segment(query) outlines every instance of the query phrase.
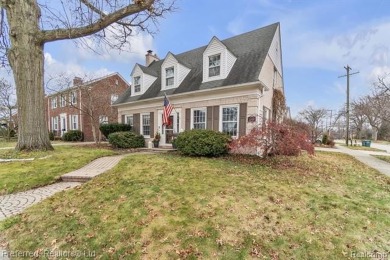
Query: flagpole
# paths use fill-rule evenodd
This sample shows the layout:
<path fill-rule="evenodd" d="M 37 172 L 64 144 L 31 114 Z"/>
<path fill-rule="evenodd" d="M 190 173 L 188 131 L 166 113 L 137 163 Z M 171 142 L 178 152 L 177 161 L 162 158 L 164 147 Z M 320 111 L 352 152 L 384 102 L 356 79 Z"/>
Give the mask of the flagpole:
<path fill-rule="evenodd" d="M 175 112 L 176 112 L 177 116 L 178 118 L 179 116 L 179 114 L 176 109 L 174 105 L 173 106 L 173 102 L 172 104 L 169 99 L 166 94 L 166 92 L 164 92 L 164 95 L 166 99 L 167 99 L 169 103 L 171 103 Z M 177 133 L 181 130 L 177 129 Z M 175 129 L 175 128 L 173 125 L 173 129 Z M 174 122 L 173 123 L 174 125 Z M 163 126 L 164 128 L 164 125 Z"/>

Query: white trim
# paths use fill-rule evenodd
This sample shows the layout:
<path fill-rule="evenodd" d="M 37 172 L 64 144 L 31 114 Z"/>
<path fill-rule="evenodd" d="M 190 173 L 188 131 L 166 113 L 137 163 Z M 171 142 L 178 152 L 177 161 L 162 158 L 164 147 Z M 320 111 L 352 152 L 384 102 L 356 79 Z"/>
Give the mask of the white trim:
<path fill-rule="evenodd" d="M 190 124 L 190 129 L 194 129 L 194 120 L 193 111 L 197 110 L 204 111 L 205 115 L 205 128 L 203 129 L 207 129 L 207 107 L 200 107 L 198 108 L 191 108 L 191 112 L 190 117 L 191 117 Z"/>
<path fill-rule="evenodd" d="M 250 87 L 258 85 L 261 89 L 265 87 L 264 83 L 263 83 L 259 81 L 254 81 L 256 82 L 245 83 L 233 85 L 231 85 L 224 87 L 215 88 L 213 89 L 199 90 L 188 92 L 170 95 L 169 94 L 169 99 L 183 96 L 196 95 L 199 93 L 210 92 L 218 92 L 222 90 L 225 90 L 233 88 L 244 87 Z M 124 103 L 116 104 L 115 104 L 111 106 L 117 107 L 126 105 L 130 104 L 141 103 L 147 101 L 149 102 L 161 100 L 165 97 L 161 96 L 158 96 L 160 97 L 148 98 L 150 99 L 137 100 Z M 172 102 L 176 105 L 178 103 Z M 151 106 L 145 106 L 145 108 L 146 108 Z M 200 99 L 204 101 L 206 99 Z M 216 98 L 219 99 L 221 98 Z"/>
<path fill-rule="evenodd" d="M 223 112 L 222 114 L 223 108 L 227 108 L 236 107 L 237 109 L 237 127 L 236 131 L 237 135 L 236 136 L 232 136 L 232 138 L 238 138 L 239 136 L 239 130 L 240 112 L 240 105 L 238 104 L 229 104 L 225 105 L 220 105 L 219 110 L 219 131 L 222 132 L 223 132 L 222 124 L 223 116 Z"/>
<path fill-rule="evenodd" d="M 143 134 L 144 138 L 151 138 L 150 134 L 148 135 L 144 135 L 143 132 L 143 116 L 147 115 L 148 117 L 149 115 L 149 129 L 150 127 L 149 133 L 151 130 L 151 120 L 150 113 L 140 113 L 140 132 L 142 136 Z"/>

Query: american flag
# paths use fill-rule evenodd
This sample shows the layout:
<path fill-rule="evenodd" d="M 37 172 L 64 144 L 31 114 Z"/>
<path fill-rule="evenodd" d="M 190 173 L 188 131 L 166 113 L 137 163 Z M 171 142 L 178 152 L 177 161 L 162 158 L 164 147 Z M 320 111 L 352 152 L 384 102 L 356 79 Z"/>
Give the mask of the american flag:
<path fill-rule="evenodd" d="M 169 118 L 171 113 L 173 109 L 173 105 L 169 102 L 168 98 L 165 95 L 164 100 L 163 117 L 163 125 L 169 125 L 170 121 L 169 123 Z"/>

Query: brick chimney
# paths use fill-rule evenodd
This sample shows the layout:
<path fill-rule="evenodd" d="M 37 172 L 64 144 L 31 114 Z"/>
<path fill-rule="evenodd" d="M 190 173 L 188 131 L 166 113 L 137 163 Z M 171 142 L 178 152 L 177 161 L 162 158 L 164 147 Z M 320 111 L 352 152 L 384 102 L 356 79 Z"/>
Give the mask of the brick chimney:
<path fill-rule="evenodd" d="M 83 80 L 79 77 L 74 77 L 73 82 L 73 86 L 77 86 L 82 84 L 83 82 Z"/>
<path fill-rule="evenodd" d="M 145 54 L 146 60 L 146 66 L 148 66 L 154 61 L 158 61 L 159 59 L 157 55 L 155 53 L 154 55 L 152 50 L 148 50 L 146 56 Z"/>

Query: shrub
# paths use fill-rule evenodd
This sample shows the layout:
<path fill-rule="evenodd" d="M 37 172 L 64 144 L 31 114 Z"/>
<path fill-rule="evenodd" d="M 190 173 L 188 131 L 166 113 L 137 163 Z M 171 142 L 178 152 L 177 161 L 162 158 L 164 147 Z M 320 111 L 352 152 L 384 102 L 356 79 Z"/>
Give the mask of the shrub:
<path fill-rule="evenodd" d="M 74 142 L 79 141 L 83 141 L 84 137 L 84 135 L 82 131 L 78 130 L 70 130 L 65 133 L 64 134 L 62 138 L 63 141 L 70 141 Z"/>
<path fill-rule="evenodd" d="M 329 139 L 327 134 L 323 134 L 322 140 L 322 144 L 327 145 L 329 140 Z"/>
<path fill-rule="evenodd" d="M 252 129 L 250 133 L 236 140 L 232 141 L 229 148 L 231 153 L 242 154 L 253 154 L 265 157 L 269 155 L 281 155 L 296 156 L 300 154 L 301 150 L 305 150 L 310 154 L 314 154 L 314 148 L 308 136 L 306 131 L 295 125 L 284 123 L 281 124 L 269 122 L 266 126 L 260 126 Z"/>
<path fill-rule="evenodd" d="M 101 124 L 99 128 L 99 129 L 106 138 L 112 133 L 118 132 L 129 131 L 131 130 L 131 126 L 129 124 L 115 123 L 112 123 L 108 124 Z"/>
<path fill-rule="evenodd" d="M 118 148 L 134 148 L 145 147 L 145 141 L 143 136 L 130 131 L 126 132 L 117 132 L 111 133 L 108 137 L 109 143 Z"/>
<path fill-rule="evenodd" d="M 210 130 L 197 129 L 193 129 L 179 134 L 175 141 L 175 145 L 176 145 L 179 152 L 185 155 L 192 156 L 201 156 L 214 157 L 219 156 L 228 152 L 228 145 L 231 138 L 226 134 Z"/>
<path fill-rule="evenodd" d="M 50 131 L 49 132 L 49 139 L 52 141 L 54 141 L 54 136 L 55 138 L 54 132 Z"/>

